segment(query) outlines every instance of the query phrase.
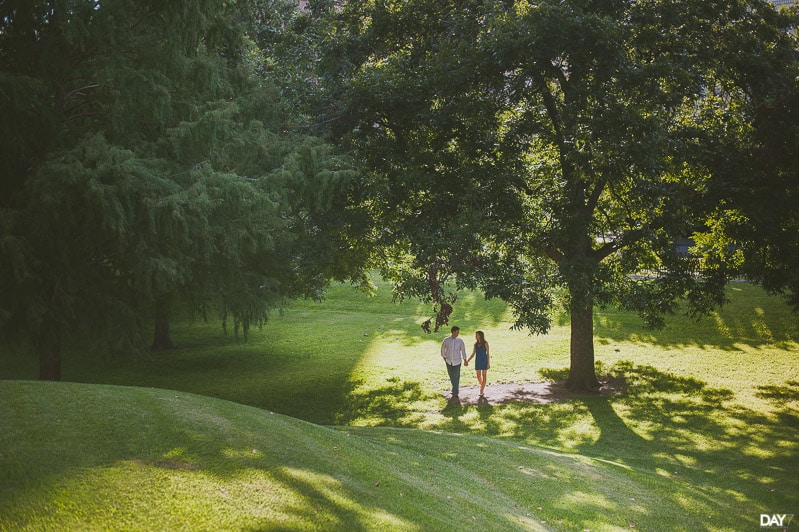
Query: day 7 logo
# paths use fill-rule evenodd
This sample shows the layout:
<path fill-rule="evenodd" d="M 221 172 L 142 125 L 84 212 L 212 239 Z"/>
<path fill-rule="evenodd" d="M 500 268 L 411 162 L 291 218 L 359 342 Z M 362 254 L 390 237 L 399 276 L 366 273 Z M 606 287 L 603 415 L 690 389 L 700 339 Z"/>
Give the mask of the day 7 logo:
<path fill-rule="evenodd" d="M 794 514 L 760 514 L 760 525 L 762 528 L 769 527 L 787 527 L 793 519 Z"/>

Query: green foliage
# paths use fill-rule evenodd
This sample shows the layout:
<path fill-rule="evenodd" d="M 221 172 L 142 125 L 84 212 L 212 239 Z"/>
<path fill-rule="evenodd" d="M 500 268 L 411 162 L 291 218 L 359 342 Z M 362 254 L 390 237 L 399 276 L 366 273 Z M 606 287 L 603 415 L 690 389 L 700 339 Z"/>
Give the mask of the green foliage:
<path fill-rule="evenodd" d="M 594 305 L 616 303 L 639 311 L 647 324 L 660 327 L 679 299 L 687 300 L 691 313 L 701 313 L 720 300 L 728 268 L 697 276 L 697 262 L 677 252 L 675 241 L 706 229 L 716 207 L 715 183 L 734 169 L 739 176 L 752 156 L 746 140 L 751 131 L 751 108 L 762 104 L 769 78 L 790 79 L 797 63 L 792 19 L 761 0 L 665 2 L 441 2 L 348 2 L 336 18 L 339 33 L 324 60 L 338 111 L 331 133 L 344 140 L 375 173 L 376 211 L 385 229 L 382 244 L 399 247 L 406 265 L 388 264 L 384 270 L 407 295 L 432 297 L 443 310 L 452 300 L 441 292 L 441 284 L 452 277 L 462 286 L 477 286 L 514 304 L 518 326 L 546 333 L 558 292 L 578 327 L 573 357 L 593 367 L 589 314 Z M 649 270 L 660 271 L 660 276 L 629 277 Z M 593 377 L 586 374 L 579 386 L 592 386 Z M 722 156 L 730 165 L 724 169 L 717 161 Z"/>
<path fill-rule="evenodd" d="M 742 83 L 745 88 L 738 104 L 745 110 L 749 123 L 741 143 L 744 149 L 753 156 L 741 161 L 730 156 L 718 157 L 716 163 L 723 169 L 713 187 L 713 194 L 721 200 L 714 222 L 716 232 L 725 234 L 713 251 L 721 268 L 734 268 L 742 256 L 743 262 L 741 269 L 748 278 L 755 280 L 774 293 L 785 294 L 795 310 L 799 310 L 799 271 L 799 236 L 796 203 L 799 192 L 799 168 L 795 154 L 799 143 L 799 58 L 799 48 L 774 47 L 764 50 L 763 43 L 746 43 L 747 49 L 760 52 L 761 60 L 756 63 L 750 53 L 740 58 L 747 63 L 746 76 Z M 738 252 L 733 257 L 718 248 L 731 241 Z M 782 36 L 786 40 L 797 35 L 796 9 L 793 11 L 792 32 Z M 781 16 L 788 17 L 790 12 L 782 9 Z M 736 153 L 722 145 L 719 150 Z M 759 34 L 765 31 L 759 26 Z"/>
<path fill-rule="evenodd" d="M 358 212 L 357 175 L 349 162 L 321 142 L 298 132 L 287 101 L 266 71 L 255 67 L 280 50 L 255 37 L 268 30 L 279 33 L 290 6 L 281 2 L 186 0 L 168 3 L 72 1 L 67 3 L 42 1 L 4 4 L 0 17 L 0 104 L 10 111 L 0 118 L 0 135 L 4 176 L 0 191 L 0 292 L 0 332 L 4 338 L 35 344 L 44 337 L 53 353 L 81 332 L 125 353 L 145 346 L 141 326 L 155 314 L 167 321 L 170 302 L 186 302 L 203 314 L 213 309 L 246 336 L 251 325 L 264 323 L 270 311 L 288 298 L 321 293 L 330 278 L 362 280 L 367 251 L 357 240 L 368 231 L 368 219 Z M 239 24 L 243 16 L 253 24 Z M 325 252 L 314 255 L 316 245 Z"/>

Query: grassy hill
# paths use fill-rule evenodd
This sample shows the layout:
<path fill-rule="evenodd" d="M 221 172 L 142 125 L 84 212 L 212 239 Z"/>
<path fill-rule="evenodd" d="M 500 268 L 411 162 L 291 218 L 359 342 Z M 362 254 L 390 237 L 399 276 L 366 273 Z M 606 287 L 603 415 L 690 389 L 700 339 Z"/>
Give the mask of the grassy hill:
<path fill-rule="evenodd" d="M 675 315 L 664 331 L 645 331 L 634 315 L 609 309 L 596 311 L 595 324 L 597 363 L 601 377 L 625 384 L 622 394 L 606 396 L 586 395 L 548 404 L 496 401 L 491 386 L 499 382 L 520 384 L 562 379 L 568 362 L 568 320 L 560 315 L 548 336 L 532 336 L 508 328 L 513 319 L 506 306 L 471 292 L 461 293 L 452 318 L 468 338 L 474 329 L 484 329 L 493 349 L 486 404 L 449 404 L 443 394 L 449 384 L 437 352 L 444 333 L 426 336 L 418 326 L 431 309 L 411 302 L 395 305 L 385 284 L 372 300 L 344 285 L 335 285 L 324 303 L 296 302 L 245 341 L 221 333 L 218 324 L 179 319 L 172 324 L 177 349 L 134 361 L 110 359 L 76 348 L 64 353 L 64 383 L 35 383 L 36 359 L 2 347 L 0 362 L 0 530 L 439 530 L 443 529 L 666 530 L 758 530 L 760 514 L 799 514 L 799 321 L 780 300 L 749 284 L 730 284 L 728 306 L 699 322 Z M 469 370 L 463 373 L 463 387 L 477 384 Z"/>
<path fill-rule="evenodd" d="M 328 428 L 227 401 L 167 390 L 84 384 L 1 381 L 0 479 L 0 530 L 456 530 L 474 529 L 512 530 L 656 530 L 677 529 L 692 522 L 707 530 L 735 529 L 738 524 L 726 504 L 731 500 L 679 476 L 657 473 L 614 462 L 479 436 L 390 428 Z"/>

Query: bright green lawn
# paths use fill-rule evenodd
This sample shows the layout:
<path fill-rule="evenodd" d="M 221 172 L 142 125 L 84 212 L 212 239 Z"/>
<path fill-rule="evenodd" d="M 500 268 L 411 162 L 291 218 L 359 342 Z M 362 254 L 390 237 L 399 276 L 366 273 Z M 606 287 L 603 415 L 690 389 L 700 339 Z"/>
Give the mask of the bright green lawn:
<path fill-rule="evenodd" d="M 718 314 L 698 322 L 675 316 L 663 332 L 642 330 L 635 316 L 610 310 L 596 312 L 595 341 L 600 373 L 627 380 L 627 394 L 608 398 L 584 396 L 566 403 L 447 406 L 442 394 L 449 386 L 437 351 L 443 334 L 425 335 L 418 326 L 430 309 L 414 303 L 394 304 L 385 284 L 372 300 L 346 286 L 335 286 L 325 303 L 298 302 L 252 334 L 248 344 L 221 336 L 216 324 L 176 324 L 172 331 L 181 348 L 136 365 L 90 361 L 87 355 L 68 353 L 63 364 L 65 381 L 118 384 L 181 390 L 225 399 L 325 425 L 336 425 L 361 439 L 401 449 L 463 468 L 442 482 L 479 486 L 487 482 L 533 515 L 533 523 L 546 519 L 548 528 L 563 518 L 563 530 L 624 528 L 624 512 L 638 529 L 757 530 L 759 513 L 799 513 L 799 320 L 780 301 L 742 282 L 729 287 L 731 303 Z M 547 337 L 533 337 L 509 329 L 510 316 L 505 306 L 468 293 L 461 295 L 452 319 L 469 339 L 476 328 L 484 330 L 493 350 L 489 382 L 521 382 L 563 378 L 568 361 L 568 323 L 561 317 Z M 530 473 L 521 484 L 509 477 L 490 482 L 495 460 L 513 462 L 519 448 L 554 460 L 550 475 Z M 10 366 L 5 357 L 0 359 L 0 378 L 34 378 L 35 363 Z M 408 522 L 430 530 L 428 517 L 410 518 Z M 444 437 L 455 444 L 429 445 L 433 437 Z M 475 383 L 471 372 L 464 371 L 464 385 Z M 406 431 L 399 428 L 419 428 L 434 432 Z M 394 473 L 403 477 L 411 474 L 398 468 Z M 443 436 L 440 431 L 469 437 Z M 446 450 L 463 448 L 463 455 Z M 307 502 L 297 505 L 307 513 Z"/>
<path fill-rule="evenodd" d="M 0 530 L 455 530 L 658 530 L 673 530 L 696 519 L 712 530 L 732 529 L 742 521 L 734 517 L 738 503 L 712 486 L 610 461 L 544 449 L 508 440 L 416 430 L 376 428 L 334 430 L 243 405 L 169 390 L 61 383 L 0 381 L 0 419 L 6 429 L 0 436 Z"/>

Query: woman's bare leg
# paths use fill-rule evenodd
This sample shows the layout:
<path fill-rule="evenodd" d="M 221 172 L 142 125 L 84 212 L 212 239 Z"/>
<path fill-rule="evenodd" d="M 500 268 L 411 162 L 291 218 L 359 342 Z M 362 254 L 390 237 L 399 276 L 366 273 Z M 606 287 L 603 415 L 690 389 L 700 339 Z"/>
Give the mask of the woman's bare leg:
<path fill-rule="evenodd" d="M 480 395 L 484 395 L 484 391 L 486 384 L 487 373 L 486 370 L 477 370 L 477 378 L 480 385 Z"/>

